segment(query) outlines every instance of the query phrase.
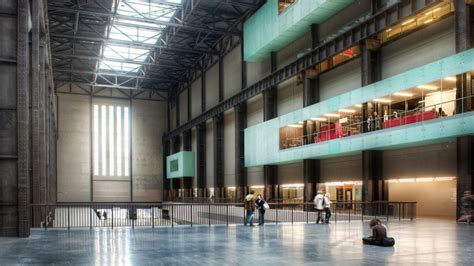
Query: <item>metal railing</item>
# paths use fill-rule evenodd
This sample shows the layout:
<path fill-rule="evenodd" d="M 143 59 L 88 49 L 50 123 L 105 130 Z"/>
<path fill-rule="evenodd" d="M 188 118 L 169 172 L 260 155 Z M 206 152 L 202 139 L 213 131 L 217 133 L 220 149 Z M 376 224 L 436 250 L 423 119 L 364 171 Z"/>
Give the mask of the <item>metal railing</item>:
<path fill-rule="evenodd" d="M 370 121 L 360 121 L 360 119 L 354 119 L 354 116 L 361 115 L 361 111 L 345 116 L 349 119 L 347 124 L 340 124 L 340 126 L 322 130 L 317 130 L 308 134 L 294 137 L 283 137 L 280 148 L 282 150 L 335 139 L 341 138 L 397 127 L 441 118 L 471 111 L 471 109 L 464 105 L 464 101 L 471 100 L 474 96 L 466 96 L 452 100 L 439 102 L 435 104 L 419 106 L 413 109 L 407 110 L 398 110 L 398 112 L 386 114 L 380 114 L 376 117 L 369 118 Z M 452 103 L 455 108 L 454 113 L 446 114 L 441 107 Z M 328 125 L 332 122 L 331 126 L 336 124 L 333 123 L 338 123 L 339 117 L 333 119 L 333 121 L 325 121 Z M 456 106 L 461 106 L 459 113 L 456 113 Z M 396 110 L 389 110 L 392 112 Z"/>
<path fill-rule="evenodd" d="M 243 224 L 246 212 L 243 203 L 116 203 L 65 203 L 52 205 L 31 205 L 32 213 L 40 213 L 42 218 L 40 222 L 32 223 L 32 228 L 62 228 L 66 229 L 77 228 L 90 228 L 105 227 L 109 228 L 120 227 L 146 227 L 150 228 L 159 227 L 191 226 L 200 225 L 228 225 Z M 330 221 L 335 222 L 345 221 L 349 222 L 357 220 L 364 221 L 376 218 L 387 221 L 413 220 L 416 216 L 416 202 L 334 202 L 331 206 L 332 215 Z M 314 223 L 318 216 L 313 203 L 270 203 L 270 209 L 266 210 L 265 217 L 265 223 L 274 224 L 291 223 Z M 254 223 L 258 221 L 259 211 L 255 210 Z"/>

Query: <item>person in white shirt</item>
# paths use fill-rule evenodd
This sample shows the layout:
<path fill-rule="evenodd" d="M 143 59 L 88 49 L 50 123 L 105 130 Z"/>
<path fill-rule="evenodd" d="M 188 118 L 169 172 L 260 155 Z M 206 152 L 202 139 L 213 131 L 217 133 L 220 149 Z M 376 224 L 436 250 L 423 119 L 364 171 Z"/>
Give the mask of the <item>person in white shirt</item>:
<path fill-rule="evenodd" d="M 328 224 L 330 223 L 331 212 L 330 205 L 331 203 L 330 198 L 330 194 L 328 193 L 326 193 L 324 197 L 324 201 L 325 219 L 325 223 Z"/>
<path fill-rule="evenodd" d="M 314 207 L 317 213 L 317 219 L 316 224 L 320 223 L 319 222 L 323 223 L 322 214 L 322 213 L 324 210 L 324 197 L 322 193 L 322 191 L 318 191 L 318 192 L 314 199 Z"/>

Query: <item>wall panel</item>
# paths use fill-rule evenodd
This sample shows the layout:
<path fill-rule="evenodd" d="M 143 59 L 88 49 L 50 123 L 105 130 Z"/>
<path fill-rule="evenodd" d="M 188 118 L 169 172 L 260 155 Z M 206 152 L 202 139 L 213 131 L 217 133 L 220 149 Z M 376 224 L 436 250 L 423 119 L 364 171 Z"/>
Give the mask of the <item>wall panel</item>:
<path fill-rule="evenodd" d="M 213 107 L 218 104 L 219 100 L 219 79 L 218 75 L 219 71 L 219 67 L 218 63 L 217 63 L 209 69 L 206 73 L 206 110 L 207 110 Z"/>
<path fill-rule="evenodd" d="M 241 78 L 241 46 L 239 45 L 224 57 L 224 100 L 234 95 L 240 91 L 242 87 Z"/>
<path fill-rule="evenodd" d="M 382 47 L 382 78 L 384 79 L 414 68 L 424 65 L 443 58 L 447 56 L 455 54 L 455 35 L 454 16 L 448 18 L 429 26 L 415 33 Z"/>
<path fill-rule="evenodd" d="M 320 100 L 323 101 L 341 94 L 355 89 L 361 87 L 361 76 L 360 59 L 355 59 L 345 64 L 325 73 L 320 76 Z"/>
<path fill-rule="evenodd" d="M 301 84 L 297 85 L 296 78 L 292 78 L 282 83 L 278 87 L 277 97 L 278 99 L 278 116 L 286 114 L 299 109 L 303 108 L 303 85 Z"/>
<path fill-rule="evenodd" d="M 213 125 L 212 120 L 210 120 L 206 122 L 206 181 L 207 187 L 210 188 L 214 187 L 214 148 L 213 129 Z"/>
<path fill-rule="evenodd" d="M 224 113 L 224 174 L 224 183 L 225 187 L 231 186 L 235 186 L 235 155 L 236 157 L 235 148 L 235 115 L 233 110 Z"/>
<path fill-rule="evenodd" d="M 191 84 L 191 100 L 192 102 L 191 107 L 192 113 L 191 111 L 192 118 L 196 117 L 197 116 L 201 113 L 202 102 L 201 95 L 202 95 L 201 88 L 201 78 L 199 78 Z"/>

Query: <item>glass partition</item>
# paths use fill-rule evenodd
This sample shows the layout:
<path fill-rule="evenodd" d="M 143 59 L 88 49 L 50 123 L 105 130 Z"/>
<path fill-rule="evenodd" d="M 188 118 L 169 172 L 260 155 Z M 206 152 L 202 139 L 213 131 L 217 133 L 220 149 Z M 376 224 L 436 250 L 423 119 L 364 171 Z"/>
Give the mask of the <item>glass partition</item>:
<path fill-rule="evenodd" d="M 460 75 L 448 77 L 381 97 L 375 98 L 370 101 L 343 108 L 337 111 L 309 118 L 283 127 L 279 129 L 280 141 L 280 149 L 284 149 L 346 137 L 363 133 L 376 131 L 450 116 L 472 110 L 472 98 L 474 94 L 474 88 L 472 80 L 472 73 L 468 72 Z"/>

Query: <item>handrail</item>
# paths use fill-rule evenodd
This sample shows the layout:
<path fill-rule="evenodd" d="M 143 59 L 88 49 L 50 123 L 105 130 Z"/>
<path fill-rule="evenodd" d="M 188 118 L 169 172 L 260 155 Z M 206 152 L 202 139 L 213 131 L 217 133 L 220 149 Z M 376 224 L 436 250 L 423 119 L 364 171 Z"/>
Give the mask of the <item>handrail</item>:
<path fill-rule="evenodd" d="M 403 119 L 410 115 L 415 114 L 422 109 L 427 110 L 435 108 L 438 106 L 450 103 L 462 101 L 468 99 L 474 98 L 474 95 L 457 98 L 453 100 L 445 101 L 431 105 L 420 107 L 422 108 L 416 108 L 400 112 L 395 115 L 393 114 L 387 115 L 389 119 L 385 121 L 390 121 L 393 119 L 399 118 Z M 301 144 L 291 147 L 281 148 L 281 150 L 291 149 L 292 148 L 306 145 L 315 143 L 317 142 L 303 143 L 304 139 L 319 136 L 325 133 L 336 132 L 337 128 L 330 129 L 321 131 L 316 131 L 312 133 L 292 138 L 283 138 L 285 144 L 292 141 L 301 141 Z M 363 121 L 341 126 L 341 130 L 344 132 L 351 128 L 359 128 L 361 129 L 369 124 L 369 121 Z M 368 133 L 385 129 L 381 127 L 377 130 L 375 129 L 365 132 L 361 130 L 357 133 L 353 135 L 351 134 L 347 136 L 338 136 L 336 139 Z M 383 114 L 382 114 L 375 118 L 372 118 L 370 123 L 378 121 L 378 123 L 383 123 L 385 119 Z M 436 119 L 446 117 L 448 116 L 436 113 Z M 414 124 L 425 121 L 417 121 L 414 123 L 408 123 L 410 124 Z M 431 112 L 429 111 L 425 111 L 421 113 L 422 116 L 424 112 Z M 399 126 L 406 125 L 406 120 L 405 123 Z M 463 107 L 463 111 L 459 113 L 465 112 Z"/>

